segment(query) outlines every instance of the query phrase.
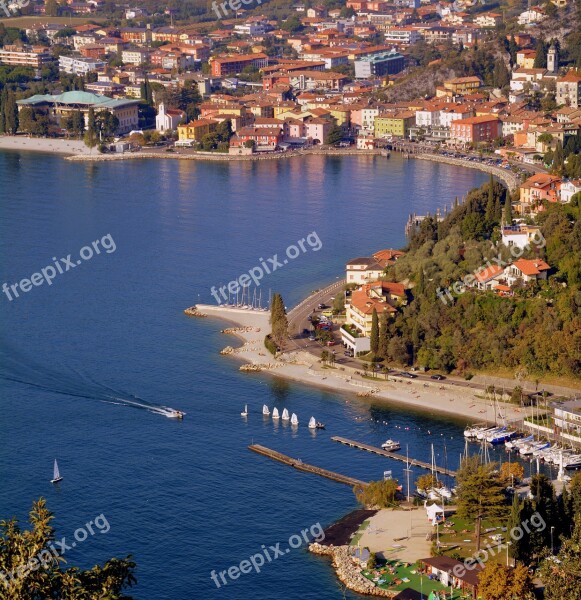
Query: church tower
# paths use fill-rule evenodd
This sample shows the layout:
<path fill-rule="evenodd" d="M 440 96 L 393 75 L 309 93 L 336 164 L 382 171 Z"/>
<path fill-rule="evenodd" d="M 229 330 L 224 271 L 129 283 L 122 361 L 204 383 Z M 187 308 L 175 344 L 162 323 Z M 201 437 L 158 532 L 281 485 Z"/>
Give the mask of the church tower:
<path fill-rule="evenodd" d="M 558 54 L 554 44 L 551 45 L 547 53 L 547 68 L 550 73 L 557 73 L 558 69 Z"/>

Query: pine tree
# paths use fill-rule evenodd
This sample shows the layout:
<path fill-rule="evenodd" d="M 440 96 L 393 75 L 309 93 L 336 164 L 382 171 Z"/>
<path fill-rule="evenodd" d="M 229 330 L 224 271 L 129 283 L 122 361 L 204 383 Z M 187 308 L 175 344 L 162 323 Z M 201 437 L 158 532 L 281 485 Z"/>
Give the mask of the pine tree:
<path fill-rule="evenodd" d="M 379 330 L 378 315 L 376 310 L 374 307 L 372 314 L 372 320 L 370 338 L 370 348 L 372 353 L 374 357 L 378 354 L 379 346 Z"/>

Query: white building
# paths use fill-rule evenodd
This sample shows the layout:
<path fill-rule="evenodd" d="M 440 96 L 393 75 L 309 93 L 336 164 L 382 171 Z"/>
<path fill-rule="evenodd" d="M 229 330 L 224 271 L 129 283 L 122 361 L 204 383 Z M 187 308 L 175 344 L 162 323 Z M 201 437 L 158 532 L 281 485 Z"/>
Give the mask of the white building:
<path fill-rule="evenodd" d="M 544 11 L 539 7 L 534 7 L 530 9 L 521 13 L 518 18 L 518 24 L 523 25 L 534 24 L 539 22 L 546 18 Z"/>
<path fill-rule="evenodd" d="M 265 34 L 269 29 L 266 23 L 262 22 L 250 22 L 247 23 L 235 25 L 234 30 L 235 33 L 240 35 L 247 36 L 261 36 Z"/>
<path fill-rule="evenodd" d="M 572 197 L 577 193 L 581 192 L 581 178 L 576 180 L 569 180 L 561 182 L 560 195 L 561 202 L 566 203 L 570 202 Z"/>
<path fill-rule="evenodd" d="M 417 30 L 410 28 L 389 28 L 385 33 L 385 41 L 389 43 L 412 45 L 421 40 L 421 34 Z"/>
<path fill-rule="evenodd" d="M 502 243 L 507 247 L 515 246 L 521 249 L 532 246 L 537 240 L 541 240 L 540 228 L 536 226 L 522 225 L 517 225 L 515 226 L 506 226 L 502 228 Z"/>
<path fill-rule="evenodd" d="M 185 118 L 185 114 L 182 110 L 166 109 L 163 102 L 159 106 L 158 113 L 156 117 L 156 130 L 160 132 L 171 131 L 176 130 L 178 125 Z"/>
<path fill-rule="evenodd" d="M 86 76 L 88 73 L 97 71 L 105 68 L 106 64 L 105 62 L 95 59 L 82 57 L 66 56 L 61 55 L 59 58 L 59 70 L 67 73 Z"/>

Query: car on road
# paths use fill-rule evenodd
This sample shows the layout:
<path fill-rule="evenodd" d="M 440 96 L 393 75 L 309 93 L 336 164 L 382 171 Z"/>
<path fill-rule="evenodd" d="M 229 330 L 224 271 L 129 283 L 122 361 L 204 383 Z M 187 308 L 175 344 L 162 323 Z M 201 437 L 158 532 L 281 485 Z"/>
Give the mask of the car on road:
<path fill-rule="evenodd" d="M 306 328 L 304 329 L 303 329 L 302 333 L 303 335 L 307 335 L 307 337 L 310 333 L 310 330 Z"/>
<path fill-rule="evenodd" d="M 328 308 L 329 307 L 325 304 L 321 303 L 318 305 L 318 309 L 320 310 Z"/>
<path fill-rule="evenodd" d="M 410 379 L 417 378 L 417 375 L 414 374 L 406 371 L 401 371 L 403 372 L 399 372 L 399 375 L 403 377 L 410 378 Z"/>
<path fill-rule="evenodd" d="M 447 378 L 439 374 L 435 374 L 431 376 L 431 379 L 440 381 L 445 379 Z"/>
<path fill-rule="evenodd" d="M 326 345 L 328 346 L 332 346 L 336 345 L 336 342 L 334 340 L 331 340 L 327 341 Z"/>
<path fill-rule="evenodd" d="M 352 351 L 348 350 L 347 349 L 344 353 L 345 356 L 349 357 L 353 357 L 354 355 Z"/>
<path fill-rule="evenodd" d="M 312 335 L 310 336 L 309 336 L 308 340 L 311 341 L 316 341 L 316 337 Z"/>

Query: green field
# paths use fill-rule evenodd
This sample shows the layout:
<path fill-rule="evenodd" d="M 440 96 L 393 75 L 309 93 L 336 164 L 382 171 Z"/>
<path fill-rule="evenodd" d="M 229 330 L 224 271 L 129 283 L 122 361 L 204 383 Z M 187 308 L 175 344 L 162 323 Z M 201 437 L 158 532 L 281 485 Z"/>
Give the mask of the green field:
<path fill-rule="evenodd" d="M 106 19 L 90 17 L 58 17 L 36 16 L 28 16 L 24 17 L 17 17 L 0 19 L 0 23 L 4 23 L 5 27 L 21 28 L 25 28 L 32 25 L 51 24 L 80 25 L 91 22 L 100 23 L 98 24 L 105 23 Z"/>

